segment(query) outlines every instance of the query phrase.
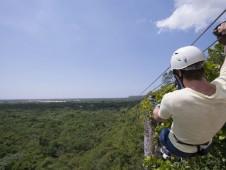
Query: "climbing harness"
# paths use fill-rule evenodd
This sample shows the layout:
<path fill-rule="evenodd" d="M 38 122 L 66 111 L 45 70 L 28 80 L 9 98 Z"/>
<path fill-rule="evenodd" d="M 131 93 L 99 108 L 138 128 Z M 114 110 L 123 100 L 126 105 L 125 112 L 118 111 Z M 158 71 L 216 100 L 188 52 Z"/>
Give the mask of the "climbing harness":
<path fill-rule="evenodd" d="M 206 152 L 204 148 L 201 149 L 201 146 L 205 146 L 209 145 L 210 142 L 208 142 L 201 144 L 196 145 L 198 144 L 189 144 L 181 141 L 174 135 L 176 134 L 173 134 L 174 138 L 175 138 L 177 143 L 190 146 L 196 146 L 197 148 L 197 154 L 200 156 L 202 156 L 206 154 Z"/>

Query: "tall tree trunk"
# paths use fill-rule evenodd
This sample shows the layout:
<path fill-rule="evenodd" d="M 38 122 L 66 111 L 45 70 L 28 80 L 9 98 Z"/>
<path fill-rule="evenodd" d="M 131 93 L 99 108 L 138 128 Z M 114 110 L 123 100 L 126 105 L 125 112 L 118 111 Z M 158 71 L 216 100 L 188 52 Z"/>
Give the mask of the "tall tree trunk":
<path fill-rule="evenodd" d="M 149 121 L 150 117 L 149 114 L 146 114 L 144 121 L 144 155 L 145 157 L 153 155 L 153 150 L 150 148 L 152 148 L 151 143 L 151 132 L 150 119 Z"/>
<path fill-rule="evenodd" d="M 151 156 L 156 155 L 154 156 L 161 157 L 161 153 L 159 151 L 160 145 L 159 147 L 158 143 L 155 143 L 154 140 L 155 128 L 157 125 L 157 124 L 153 118 L 150 118 L 150 116 L 149 112 L 148 112 L 145 117 L 144 122 L 144 157 Z"/>

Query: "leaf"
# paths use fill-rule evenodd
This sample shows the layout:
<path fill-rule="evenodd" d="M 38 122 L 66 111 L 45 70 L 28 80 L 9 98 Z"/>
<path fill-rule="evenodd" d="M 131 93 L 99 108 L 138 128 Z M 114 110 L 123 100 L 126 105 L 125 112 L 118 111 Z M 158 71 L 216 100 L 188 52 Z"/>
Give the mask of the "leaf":
<path fill-rule="evenodd" d="M 219 138 L 219 140 L 224 140 L 226 137 L 226 136 L 220 135 Z"/>

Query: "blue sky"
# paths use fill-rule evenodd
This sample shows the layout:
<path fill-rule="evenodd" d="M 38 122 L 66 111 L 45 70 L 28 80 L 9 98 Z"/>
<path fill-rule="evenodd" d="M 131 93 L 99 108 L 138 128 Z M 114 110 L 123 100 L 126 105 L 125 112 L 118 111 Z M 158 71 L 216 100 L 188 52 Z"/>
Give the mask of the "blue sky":
<path fill-rule="evenodd" d="M 178 48 L 191 44 L 200 34 L 226 7 L 226 0 L 220 0 L 175 0 L 64 0 L 0 0 L 0 77 L 1 81 L 0 88 L 0 99 L 26 99 L 49 98 L 94 98 L 127 97 L 131 95 L 138 95 L 156 78 L 169 66 L 171 54 Z M 195 45 L 201 49 L 204 49 L 214 41 L 215 37 L 211 34 L 211 30 L 221 21 L 226 19 L 226 12 L 217 22 Z M 161 79 L 146 92 L 159 85 Z"/>

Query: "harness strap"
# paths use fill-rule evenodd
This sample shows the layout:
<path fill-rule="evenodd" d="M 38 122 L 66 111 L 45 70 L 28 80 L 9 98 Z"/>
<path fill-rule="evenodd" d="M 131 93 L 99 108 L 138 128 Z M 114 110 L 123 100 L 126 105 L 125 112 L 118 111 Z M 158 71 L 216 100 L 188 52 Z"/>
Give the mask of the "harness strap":
<path fill-rule="evenodd" d="M 205 143 L 201 144 L 191 144 L 185 143 L 179 140 L 175 135 L 174 133 L 173 135 L 176 140 L 176 142 L 184 145 L 192 146 L 196 146 L 197 148 L 197 153 L 202 156 L 205 154 L 205 149 L 201 149 L 201 145 L 204 145 L 205 146 L 209 144 L 209 141 Z"/>

